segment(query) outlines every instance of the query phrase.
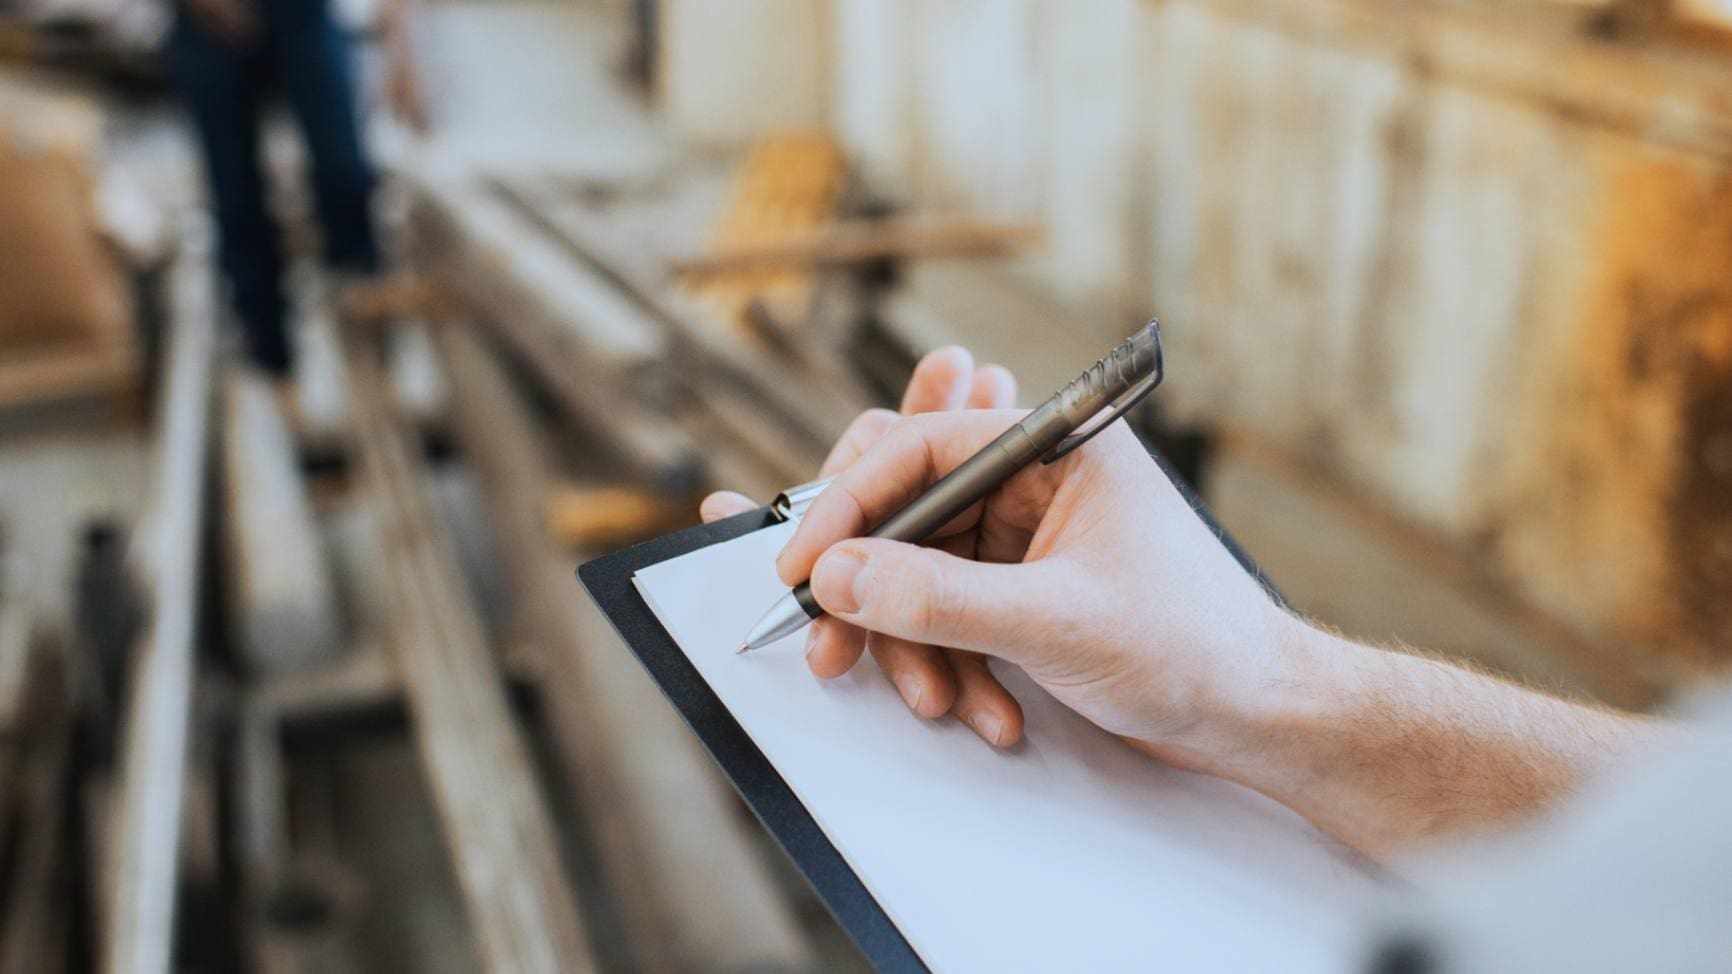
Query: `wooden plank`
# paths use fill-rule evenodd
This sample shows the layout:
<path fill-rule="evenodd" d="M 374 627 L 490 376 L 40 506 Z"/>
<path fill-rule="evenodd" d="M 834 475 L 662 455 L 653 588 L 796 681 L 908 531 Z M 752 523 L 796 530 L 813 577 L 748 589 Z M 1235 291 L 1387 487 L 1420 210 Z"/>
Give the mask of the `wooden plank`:
<path fill-rule="evenodd" d="M 411 709 L 415 739 L 432 790 L 484 965 L 493 972 L 582 972 L 596 968 L 526 744 L 510 710 L 500 672 L 459 569 L 450 529 L 438 518 L 425 489 L 418 451 L 411 449 L 401 418 L 395 414 L 376 349 L 362 347 L 365 335 L 345 334 L 345 362 L 355 450 L 387 570 L 384 585 L 390 619 L 389 635 Z"/>
<path fill-rule="evenodd" d="M 495 186 L 528 219 L 547 230 L 574 258 L 601 271 L 694 353 L 687 361 L 687 380 L 705 384 L 726 382 L 747 390 L 767 407 L 766 419 L 809 441 L 813 449 L 827 449 L 856 415 L 877 402 L 848 375 L 822 366 L 827 349 L 748 342 L 716 320 L 702 302 L 674 288 L 663 273 L 667 254 L 655 255 L 621 249 L 620 235 L 606 219 L 546 184 L 495 181 Z"/>
<path fill-rule="evenodd" d="M 234 368 L 224 376 L 222 447 L 224 535 L 227 564 L 225 592 L 231 601 L 229 614 L 237 631 L 239 653 L 254 677 L 310 667 L 337 655 L 345 642 L 330 570 L 308 499 L 293 440 L 278 410 L 272 387 L 262 376 Z"/>
<path fill-rule="evenodd" d="M 733 798 L 679 720 L 573 583 L 570 560 L 552 543 L 545 529 L 543 505 L 551 480 L 539 431 L 486 348 L 461 326 L 446 324 L 435 332 L 456 397 L 457 429 L 465 454 L 480 473 L 521 625 L 539 654 L 549 692 L 544 698 L 560 756 L 576 773 L 587 818 L 594 823 L 606 879 L 626 926 L 635 969 L 647 972 L 797 971 L 809 968 L 811 954 L 760 855 L 740 824 Z"/>
<path fill-rule="evenodd" d="M 693 499 L 672 500 L 660 495 L 633 488 L 616 486 L 588 487 L 566 484 L 551 486 L 545 502 L 547 534 L 568 547 L 577 546 L 601 550 L 608 550 L 689 525 L 693 517 Z"/>
<path fill-rule="evenodd" d="M 621 400 L 658 402 L 671 394 L 663 388 L 684 369 L 684 358 L 666 344 L 663 328 L 607 281 L 542 239 L 542 233 L 486 195 L 441 186 L 429 189 L 417 200 L 417 258 L 426 262 L 518 355 L 580 427 L 619 453 L 646 481 L 666 489 L 691 490 L 702 471 L 702 452 L 681 430 L 640 410 L 618 408 Z"/>
<path fill-rule="evenodd" d="M 172 964 L 180 838 L 194 674 L 216 320 L 213 283 L 207 255 L 188 250 L 177 261 L 172 273 L 164 386 L 156 431 L 156 464 L 150 485 L 151 499 L 142 528 L 134 535 L 137 575 L 152 610 L 134 653 L 121 745 L 118 793 L 114 803 L 111 896 L 99 958 L 107 974 L 167 974 Z"/>
<path fill-rule="evenodd" d="M 709 253 L 674 259 L 669 266 L 674 275 L 688 279 L 784 265 L 803 267 L 838 267 L 878 260 L 947 257 L 992 257 L 1009 255 L 1045 239 L 1045 227 L 1026 224 L 1007 224 L 960 218 L 894 218 L 874 221 L 840 221 L 816 228 L 780 235 L 762 241 L 721 246 Z"/>
<path fill-rule="evenodd" d="M 835 220 L 847 179 L 846 161 L 836 143 L 822 132 L 783 133 L 755 142 L 730 179 L 728 197 L 709 235 L 710 248 L 723 251 L 778 240 L 791 233 L 805 232 Z M 805 324 L 809 317 L 816 280 L 811 270 L 791 263 L 759 260 L 736 265 L 729 273 L 679 276 L 681 288 L 708 312 L 701 324 L 718 324 L 735 330 L 742 341 L 757 340 L 761 331 L 788 332 Z"/>

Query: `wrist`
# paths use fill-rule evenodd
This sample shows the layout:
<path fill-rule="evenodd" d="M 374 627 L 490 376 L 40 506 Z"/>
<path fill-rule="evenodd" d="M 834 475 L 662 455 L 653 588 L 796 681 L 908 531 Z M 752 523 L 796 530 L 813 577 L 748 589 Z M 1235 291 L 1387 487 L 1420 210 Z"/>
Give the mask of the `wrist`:
<path fill-rule="evenodd" d="M 1365 658 L 1366 648 L 1327 633 L 1283 610 L 1271 607 L 1267 639 L 1235 656 L 1243 664 L 1225 669 L 1214 687 L 1200 702 L 1194 719 L 1183 732 L 1161 742 L 1147 742 L 1141 749 L 1175 766 L 1231 780 L 1279 798 L 1282 784 L 1273 779 L 1292 777 L 1301 771 L 1279 755 L 1306 733 L 1305 728 L 1326 724 L 1366 679 L 1362 669 L 1375 661 Z"/>

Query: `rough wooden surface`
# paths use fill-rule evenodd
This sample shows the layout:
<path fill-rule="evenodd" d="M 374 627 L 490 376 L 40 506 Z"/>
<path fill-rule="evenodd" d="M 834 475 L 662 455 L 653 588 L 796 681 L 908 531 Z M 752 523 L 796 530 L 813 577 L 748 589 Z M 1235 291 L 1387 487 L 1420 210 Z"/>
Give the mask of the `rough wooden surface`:
<path fill-rule="evenodd" d="M 525 740 L 510 710 L 499 670 L 459 571 L 452 540 L 425 493 L 418 459 L 389 400 L 378 355 L 357 336 L 347 335 L 344 355 L 354 442 L 367 495 L 375 513 L 378 542 L 390 567 L 385 582 L 392 645 L 411 709 L 413 729 L 485 968 L 495 972 L 579 972 L 596 968 Z"/>
<path fill-rule="evenodd" d="M 205 255 L 187 251 L 177 260 L 172 286 L 165 372 L 155 436 L 156 458 L 145 522 L 135 536 L 136 569 L 152 611 L 134 653 L 122 731 L 118 791 L 113 810 L 109 895 L 98 958 L 107 974 L 166 974 L 171 969 L 184 790 L 194 675 L 216 321 L 213 280 Z"/>
<path fill-rule="evenodd" d="M 845 220 L 810 229 L 782 234 L 758 242 L 716 246 L 711 252 L 673 260 L 670 268 L 674 274 L 687 280 L 776 266 L 815 267 L 845 266 L 872 261 L 909 258 L 962 257 L 989 257 L 1009 255 L 1044 238 L 1045 230 L 1037 226 L 1004 224 L 965 219 L 942 220 L 894 218 L 883 220 Z"/>
<path fill-rule="evenodd" d="M 680 721 L 577 587 L 570 557 L 560 553 L 547 534 L 542 504 L 551 482 L 540 433 L 486 347 L 461 325 L 439 326 L 436 339 L 455 393 L 457 430 L 466 456 L 479 470 L 522 631 L 538 654 L 556 751 L 575 772 L 586 820 L 592 822 L 608 888 L 624 925 L 634 969 L 649 972 L 795 971 L 809 968 L 810 950 L 740 818 L 731 794 Z"/>
<path fill-rule="evenodd" d="M 238 635 L 238 648 L 252 675 L 261 677 L 310 666 L 335 657 L 345 642 L 328 564 L 309 502 L 293 441 L 279 411 L 272 388 L 263 377 L 237 367 L 224 375 L 222 397 L 223 538 L 228 567 L 225 591 L 231 603 L 230 614 Z"/>
<path fill-rule="evenodd" d="M 549 390 L 581 427 L 612 447 L 652 484 L 689 487 L 702 465 L 699 447 L 672 424 L 656 422 L 638 410 L 618 410 L 620 400 L 653 402 L 672 393 L 663 389 L 677 380 L 683 359 L 669 349 L 663 329 L 616 286 L 572 258 L 519 215 L 478 187 L 439 185 L 420 195 L 417 214 L 417 255 L 474 310 L 544 379 Z"/>
<path fill-rule="evenodd" d="M 702 204 L 676 216 L 652 203 L 625 199 L 610 205 L 592 205 L 544 181 L 498 181 L 496 186 L 521 212 L 547 230 L 576 260 L 604 271 L 622 291 L 634 297 L 689 354 L 683 360 L 687 382 L 699 387 L 724 383 L 747 391 L 759 404 L 760 420 L 800 439 L 820 457 L 861 410 L 876 403 L 835 359 L 838 350 L 813 343 L 784 346 L 746 339 L 713 315 L 715 310 L 682 291 L 665 277 L 665 263 L 674 251 L 665 250 L 666 240 L 647 239 L 637 226 L 652 219 L 691 221 L 692 242 L 704 231 Z"/>

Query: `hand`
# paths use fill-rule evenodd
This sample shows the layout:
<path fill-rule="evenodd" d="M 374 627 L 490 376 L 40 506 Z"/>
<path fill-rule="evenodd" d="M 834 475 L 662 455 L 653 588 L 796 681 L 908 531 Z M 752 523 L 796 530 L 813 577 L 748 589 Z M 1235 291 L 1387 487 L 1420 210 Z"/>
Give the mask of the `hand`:
<path fill-rule="evenodd" d="M 391 112 L 417 135 L 426 136 L 431 132 L 431 124 L 427 111 L 420 75 L 411 56 L 406 50 L 394 52 L 387 62 L 385 83 L 385 100 Z"/>
<path fill-rule="evenodd" d="M 1210 716 L 1254 705 L 1260 688 L 1289 675 L 1282 662 L 1299 622 L 1277 607 L 1207 529 L 1125 425 L 1117 423 L 1057 464 L 1031 466 L 939 532 L 927 547 L 859 537 L 1021 418 L 1016 411 L 974 411 L 901 419 L 813 503 L 776 563 L 781 580 L 791 585 L 810 578 L 815 596 L 829 614 L 815 622 L 808 653 L 814 672 L 831 676 L 851 668 L 861 651 L 857 628 L 913 646 L 944 645 L 968 663 L 958 670 L 958 714 L 990 742 L 1006 747 L 1020 736 L 1020 723 L 991 726 L 995 712 L 977 716 L 968 706 L 1003 693 L 981 659 L 991 655 L 1017 666 L 1062 702 L 1098 725 L 1180 765 L 1195 766 L 1192 749 L 1208 738 Z M 932 677 L 915 666 L 884 666 L 892 680 Z M 992 690 L 972 691 L 992 679 Z"/>
<path fill-rule="evenodd" d="M 852 666 L 864 646 L 872 652 L 881 669 L 893 679 L 911 709 L 924 717 L 937 718 L 952 710 L 962 715 L 988 741 L 1011 744 L 1021 732 L 1021 712 L 1014 698 L 998 684 L 977 654 L 943 649 L 831 622 L 814 627 L 813 634 L 834 626 L 835 636 L 806 658 L 815 675 L 826 678 L 840 676 Z M 1000 365 L 975 366 L 971 356 L 963 349 L 952 347 L 928 353 L 915 368 L 901 405 L 901 415 L 969 409 L 1002 409 L 1015 405 L 1015 378 Z M 901 417 L 890 410 L 878 409 L 865 412 L 853 422 L 822 465 L 820 476 L 831 476 L 850 466 Z M 706 523 L 756 508 L 754 502 L 734 492 L 719 492 L 706 498 L 699 511 Z"/>
<path fill-rule="evenodd" d="M 250 47 L 258 37 L 258 20 L 256 12 L 248 0 L 182 0 L 185 9 L 203 26 L 229 47 L 244 49 Z"/>

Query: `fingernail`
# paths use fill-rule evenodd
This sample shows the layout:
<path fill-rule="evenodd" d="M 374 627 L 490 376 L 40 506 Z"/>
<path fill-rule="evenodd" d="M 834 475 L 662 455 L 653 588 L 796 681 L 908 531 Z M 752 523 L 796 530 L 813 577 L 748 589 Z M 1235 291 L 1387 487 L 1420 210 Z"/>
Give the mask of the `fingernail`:
<path fill-rule="evenodd" d="M 1003 722 L 1001 718 L 987 711 L 977 711 L 968 716 L 967 721 L 976 733 L 989 743 L 995 746 L 999 744 L 1003 729 Z"/>
<path fill-rule="evenodd" d="M 804 650 L 805 656 L 809 659 L 819 646 L 820 636 L 822 628 L 815 624 L 809 627 Z"/>
<path fill-rule="evenodd" d="M 918 713 L 918 706 L 922 698 L 924 690 L 923 683 L 913 674 L 903 674 L 895 682 L 900 693 L 910 710 Z"/>
<path fill-rule="evenodd" d="M 813 577 L 813 586 L 829 599 L 826 608 L 834 612 L 855 613 L 860 609 L 860 601 L 856 588 L 865 566 L 865 559 L 851 550 L 844 549 L 827 554 L 818 561 Z"/>

